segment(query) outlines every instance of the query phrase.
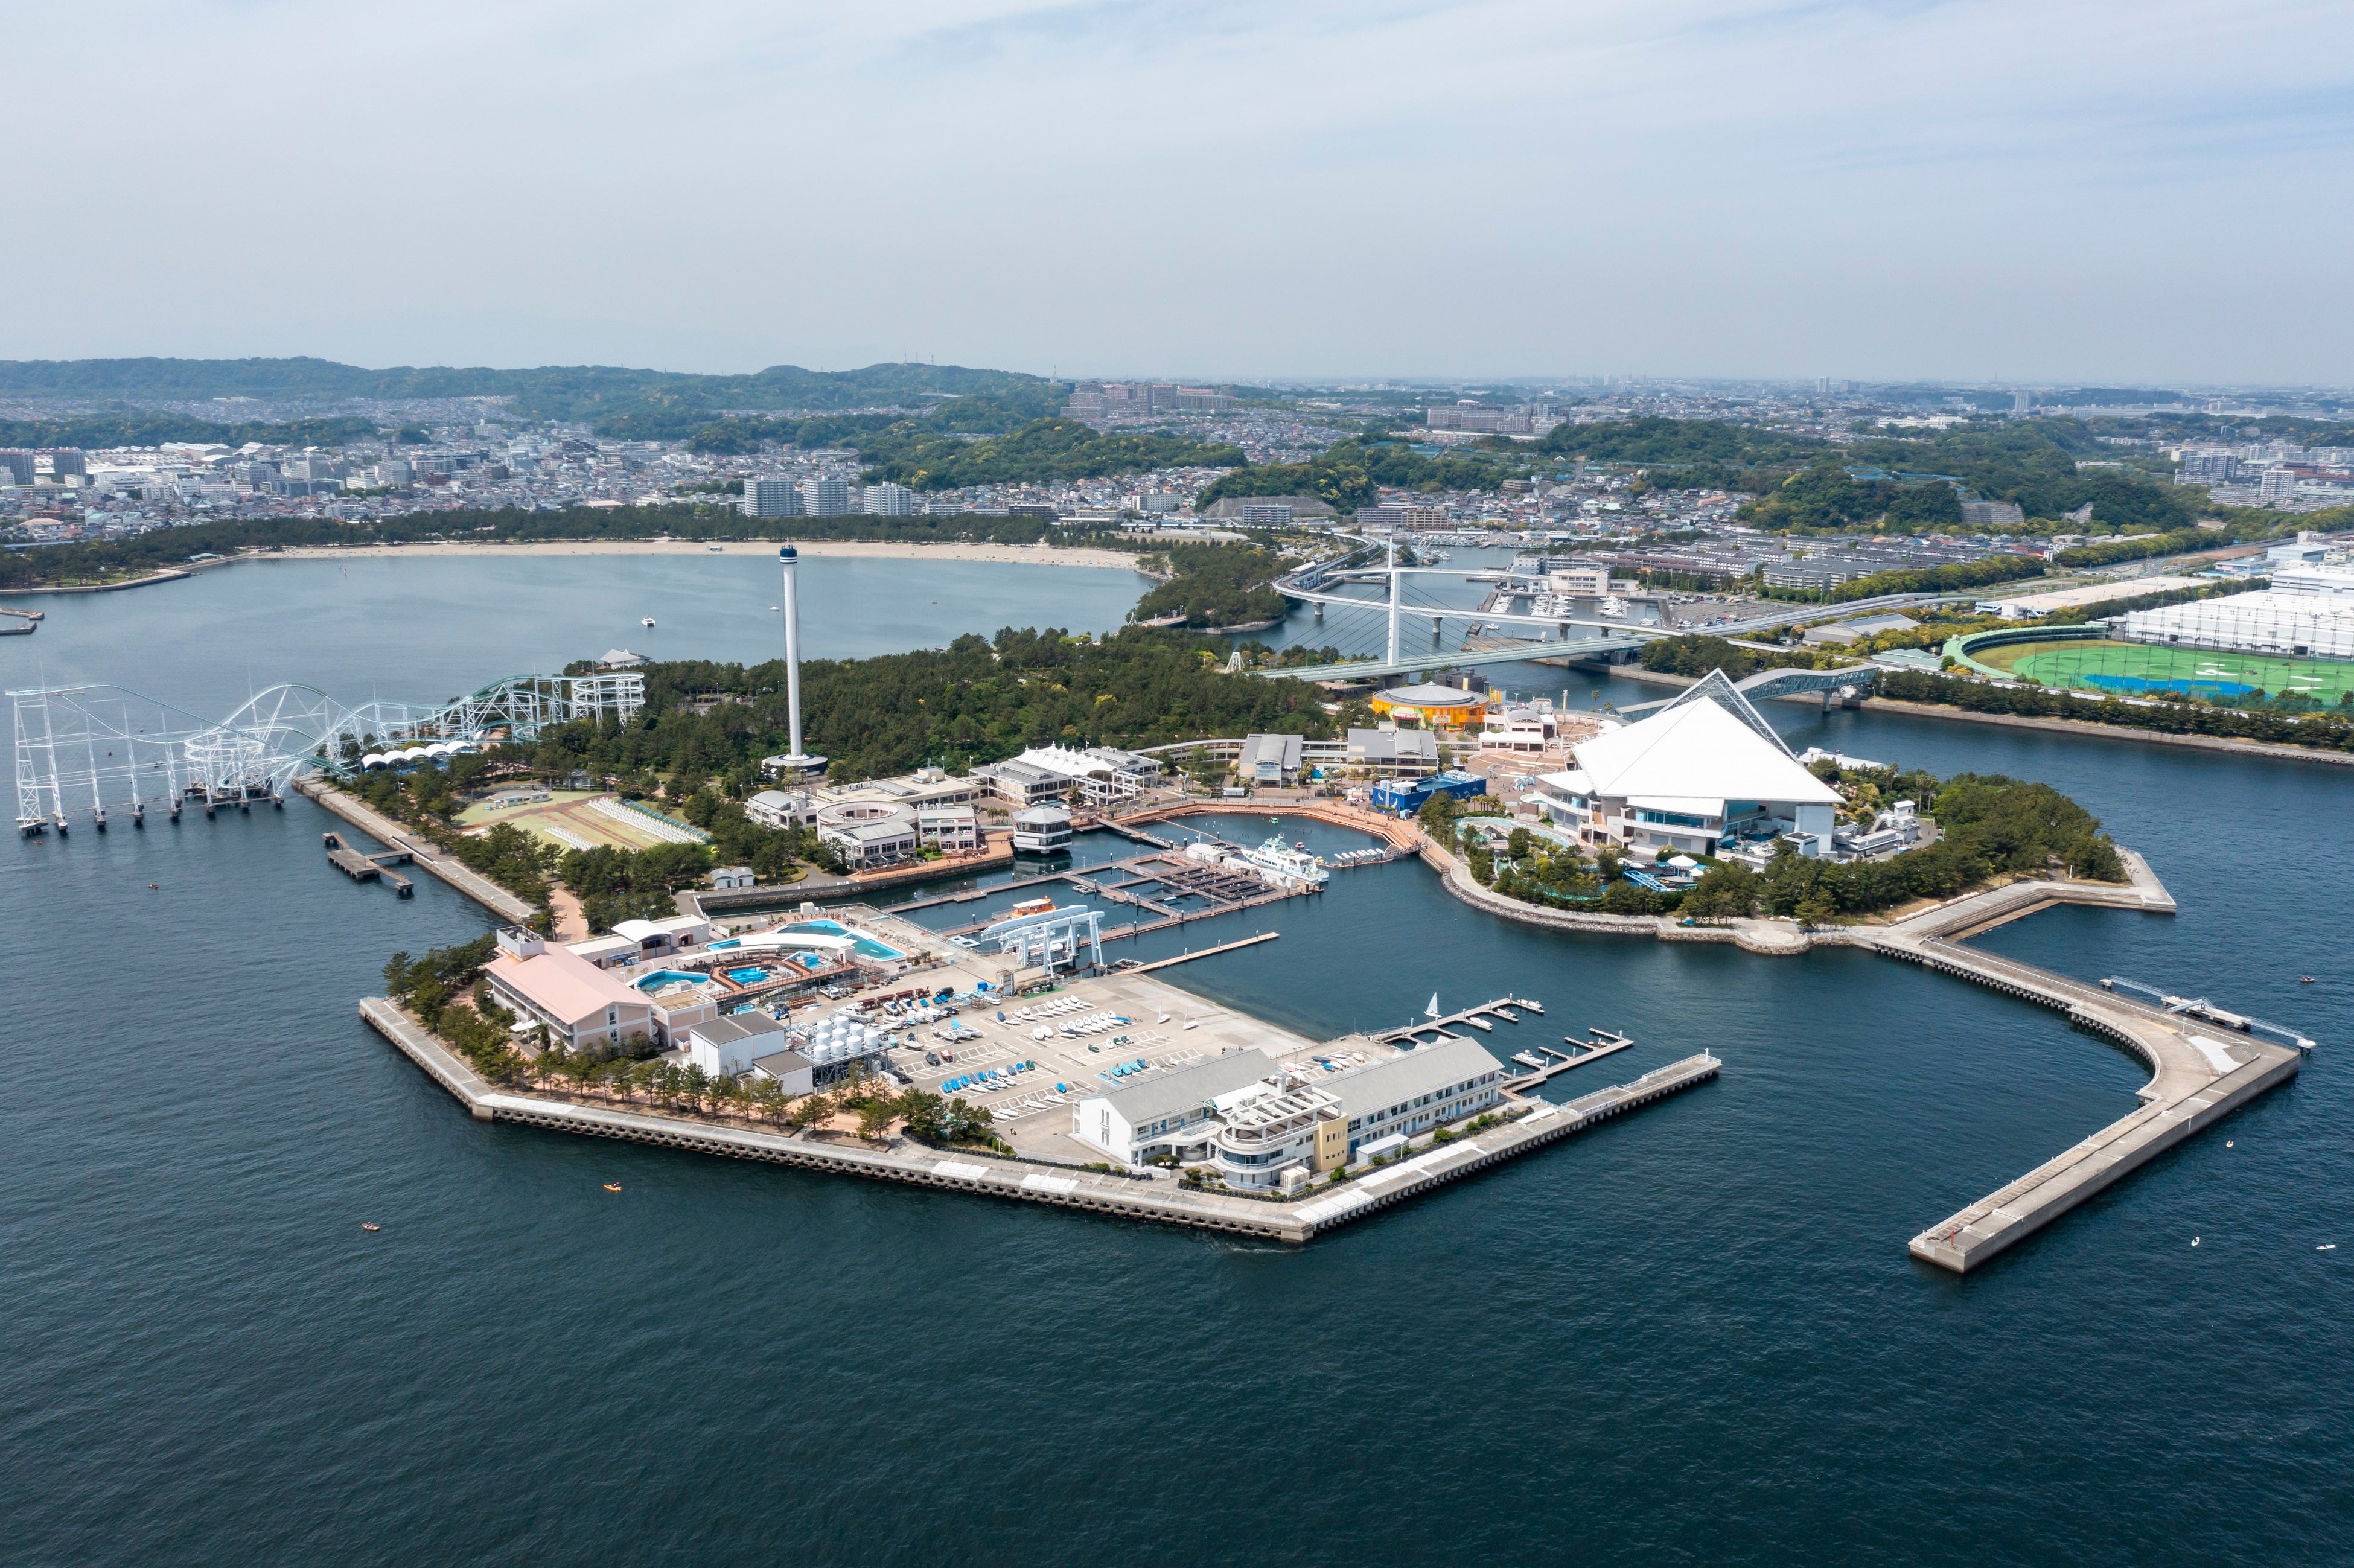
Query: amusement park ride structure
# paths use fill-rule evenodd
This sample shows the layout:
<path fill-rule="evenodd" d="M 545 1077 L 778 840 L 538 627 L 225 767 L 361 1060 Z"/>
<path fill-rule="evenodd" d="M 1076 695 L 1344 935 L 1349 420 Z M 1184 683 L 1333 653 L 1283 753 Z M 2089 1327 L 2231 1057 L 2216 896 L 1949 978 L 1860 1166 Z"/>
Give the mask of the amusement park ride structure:
<path fill-rule="evenodd" d="M 54 828 L 62 835 L 82 810 L 104 832 L 111 811 L 126 814 L 140 827 L 151 805 L 177 820 L 184 805 L 200 806 L 208 816 L 224 804 L 248 810 L 256 800 L 281 806 L 292 779 L 309 769 L 345 774 L 420 759 L 397 753 L 398 747 L 430 747 L 435 758 L 493 739 L 531 740 L 545 727 L 579 720 L 625 719 L 643 705 L 643 676 L 625 672 L 579 676 L 530 675 L 509 678 L 439 706 L 377 701 L 348 708 L 313 687 L 286 683 L 262 690 L 217 724 L 111 683 L 12 690 L 18 831 L 28 837 Z"/>

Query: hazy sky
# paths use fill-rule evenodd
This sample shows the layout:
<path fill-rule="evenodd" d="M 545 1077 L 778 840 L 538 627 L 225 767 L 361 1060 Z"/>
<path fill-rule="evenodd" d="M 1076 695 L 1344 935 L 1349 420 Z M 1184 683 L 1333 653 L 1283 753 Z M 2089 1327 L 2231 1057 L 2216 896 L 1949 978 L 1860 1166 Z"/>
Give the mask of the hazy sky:
<path fill-rule="evenodd" d="M 0 0 L 6 242 L 0 245 L 0 357 L 311 353 L 363 364 L 620 363 L 708 371 L 916 357 L 1049 372 L 1225 376 L 1637 373 L 2073 380 L 2354 381 L 2354 5 L 2286 0 L 1861 4 L 1712 0 L 1378 1 L 1034 5 L 1013 0 L 811 5 L 790 0 L 421 0 L 380 6 L 301 0 Z"/>

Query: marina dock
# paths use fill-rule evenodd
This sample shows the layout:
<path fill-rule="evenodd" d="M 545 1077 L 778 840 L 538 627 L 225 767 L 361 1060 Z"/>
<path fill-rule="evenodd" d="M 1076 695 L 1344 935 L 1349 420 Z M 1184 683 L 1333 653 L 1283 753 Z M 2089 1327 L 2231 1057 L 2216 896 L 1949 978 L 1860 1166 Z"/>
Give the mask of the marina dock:
<path fill-rule="evenodd" d="M 328 832 L 322 836 L 330 863 L 356 882 L 382 880 L 394 887 L 398 897 L 412 897 L 415 887 L 409 879 L 390 869 L 393 865 L 413 863 L 413 852 L 402 849 L 370 854 L 347 846 L 339 833 Z"/>
<path fill-rule="evenodd" d="M 1420 1036 L 1431 1035 L 1433 1039 L 1449 1037 L 1454 1026 L 1468 1025 L 1492 1030 L 1485 1022 L 1489 1017 L 1516 1023 L 1530 1016 L 1542 1016 L 1542 1007 L 1533 1002 L 1507 996 L 1465 1010 L 1439 1017 L 1430 1018 L 1394 1030 L 1370 1032 L 1370 1037 L 1384 1044 L 1400 1045 L 1429 1044 Z"/>
<path fill-rule="evenodd" d="M 1538 1045 L 1512 1054 L 1511 1060 L 1531 1070 L 1508 1078 L 1505 1087 L 1509 1094 L 1524 1095 L 1561 1075 L 1634 1046 L 1634 1038 L 1593 1027 L 1586 1042 L 1564 1039 L 1564 1043 L 1581 1047 L 1574 1052 L 1564 1052 L 1551 1046 Z"/>

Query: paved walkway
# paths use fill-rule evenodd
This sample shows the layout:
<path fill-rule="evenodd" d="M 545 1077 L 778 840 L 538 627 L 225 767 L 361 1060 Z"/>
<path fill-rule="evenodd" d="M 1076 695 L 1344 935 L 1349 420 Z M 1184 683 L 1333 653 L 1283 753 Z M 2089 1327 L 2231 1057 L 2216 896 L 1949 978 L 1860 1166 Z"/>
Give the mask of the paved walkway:
<path fill-rule="evenodd" d="M 457 862 L 429 840 L 373 810 L 361 801 L 313 777 L 298 780 L 296 789 L 356 828 L 375 837 L 390 849 L 408 851 L 418 868 L 441 880 L 507 922 L 525 923 L 538 912 L 533 906 Z"/>

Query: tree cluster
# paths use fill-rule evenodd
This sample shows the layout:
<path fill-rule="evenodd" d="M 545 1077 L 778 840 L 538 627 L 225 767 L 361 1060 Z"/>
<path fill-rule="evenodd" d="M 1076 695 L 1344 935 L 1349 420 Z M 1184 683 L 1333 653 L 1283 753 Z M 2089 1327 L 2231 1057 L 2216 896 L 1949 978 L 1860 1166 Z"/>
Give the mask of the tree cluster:
<path fill-rule="evenodd" d="M 1182 613 L 1188 627 L 1205 629 L 1278 620 L 1286 613 L 1286 601 L 1270 585 L 1284 566 L 1273 551 L 1248 544 L 1181 544 L 1140 562 L 1140 570 L 1165 569 L 1168 577 L 1146 593 L 1130 611 L 1130 620 L 1146 620 Z"/>
<path fill-rule="evenodd" d="M 1882 671 L 1877 694 L 1886 698 L 1952 705 L 1970 711 L 2049 717 L 2173 734 L 2196 735 L 2354 752 L 2354 708 L 2322 709 L 2300 694 L 2260 694 L 2241 704 L 2221 704 L 2192 698 L 2126 703 L 2111 695 L 2095 700 L 2031 685 L 2004 686 L 1978 680 L 1912 672 Z"/>
<path fill-rule="evenodd" d="M 1003 630 L 993 641 L 969 633 L 944 648 L 853 661 L 806 661 L 801 669 L 806 744 L 831 759 L 832 777 L 852 779 L 897 773 L 928 764 L 960 769 L 1047 744 L 1139 747 L 1246 732 L 1292 732 L 1322 739 L 1334 730 L 1317 687 L 1291 679 L 1221 674 L 1224 645 L 1173 630 L 1131 628 L 1107 638 L 1073 637 L 1058 630 Z M 647 706 L 626 726 L 578 724 L 545 731 L 533 761 L 545 773 L 583 767 L 593 773 L 723 781 L 726 794 L 741 796 L 759 788 L 758 758 L 779 749 L 788 731 L 781 662 L 749 666 L 694 662 L 647 665 Z"/>
<path fill-rule="evenodd" d="M 1712 865 L 1682 898 L 1681 911 L 1691 916 L 1792 916 L 1807 926 L 1825 924 L 1836 916 L 1869 914 L 1918 899 L 1949 897 L 2002 874 L 2041 874 L 2056 866 L 2077 877 L 2122 883 L 2126 875 L 2114 845 L 2088 811 L 2049 786 L 1995 776 L 1961 775 L 1941 783 L 1930 775 L 1880 770 L 1851 774 L 1892 799 L 1903 794 L 1928 800 L 1940 834 L 1936 842 L 1885 860 L 1839 863 L 1798 854 L 1784 842 L 1762 874 L 1731 862 Z"/>
<path fill-rule="evenodd" d="M 1080 421 L 1055 417 L 1036 419 L 1002 435 L 970 440 L 908 421 L 855 439 L 868 482 L 889 481 L 923 492 L 990 484 L 1046 483 L 1179 466 L 1228 467 L 1245 461 L 1241 449 L 1229 445 L 1206 445 L 1181 437 L 1142 432 L 1099 432 Z"/>

